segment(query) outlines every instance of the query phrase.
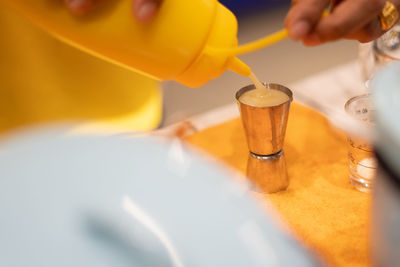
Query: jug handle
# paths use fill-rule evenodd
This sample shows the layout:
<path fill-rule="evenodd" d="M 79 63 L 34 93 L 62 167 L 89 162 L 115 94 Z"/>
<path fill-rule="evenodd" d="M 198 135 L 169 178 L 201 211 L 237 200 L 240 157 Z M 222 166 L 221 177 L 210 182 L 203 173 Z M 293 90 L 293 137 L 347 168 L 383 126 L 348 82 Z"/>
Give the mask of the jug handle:
<path fill-rule="evenodd" d="M 289 36 L 287 29 L 282 29 L 278 31 L 265 37 L 255 41 L 236 47 L 224 48 L 217 47 L 213 47 L 207 46 L 207 52 L 213 54 L 217 54 L 221 55 L 222 54 L 226 56 L 235 56 L 244 54 L 255 51 L 273 44 L 285 39 Z M 329 11 L 325 10 L 322 15 L 322 18 L 329 16 Z"/>

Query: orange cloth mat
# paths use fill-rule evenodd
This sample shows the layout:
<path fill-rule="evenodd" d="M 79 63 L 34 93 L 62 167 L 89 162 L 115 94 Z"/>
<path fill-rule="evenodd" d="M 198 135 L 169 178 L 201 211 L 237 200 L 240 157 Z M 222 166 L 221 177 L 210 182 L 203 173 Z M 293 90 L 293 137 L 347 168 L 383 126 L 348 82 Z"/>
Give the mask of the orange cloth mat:
<path fill-rule="evenodd" d="M 290 184 L 286 191 L 273 194 L 263 194 L 255 193 L 263 202 L 267 199 L 275 206 L 289 226 L 301 241 L 320 255 L 330 266 L 370 266 L 368 246 L 370 195 L 356 191 L 349 182 L 349 178 L 347 158 L 347 147 L 345 134 L 332 128 L 326 118 L 315 111 L 295 103 L 291 107 L 284 147 Z M 238 118 L 198 132 L 185 138 L 186 141 L 204 150 L 245 174 L 248 157 L 248 151 L 241 120 Z"/>

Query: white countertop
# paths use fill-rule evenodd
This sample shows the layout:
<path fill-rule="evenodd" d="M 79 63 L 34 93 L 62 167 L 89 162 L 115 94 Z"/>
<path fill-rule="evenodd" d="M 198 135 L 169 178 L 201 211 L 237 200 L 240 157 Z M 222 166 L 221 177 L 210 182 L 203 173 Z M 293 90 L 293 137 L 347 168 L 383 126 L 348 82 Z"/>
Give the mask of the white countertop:
<path fill-rule="evenodd" d="M 294 92 L 294 101 L 311 107 L 322 112 L 326 109 L 330 113 L 335 112 L 342 113 L 344 109 L 344 105 L 347 100 L 354 96 L 367 93 L 367 90 L 364 85 L 360 73 L 360 69 L 358 61 L 353 61 L 310 76 L 306 78 L 293 83 L 288 86 Z M 171 135 L 180 128 L 184 127 L 190 133 L 215 125 L 239 116 L 239 112 L 236 103 L 234 103 L 217 108 L 211 110 L 195 116 L 189 117 L 177 123 L 161 129 L 155 132 L 162 134 Z M 231 98 L 234 99 L 234 91 Z"/>

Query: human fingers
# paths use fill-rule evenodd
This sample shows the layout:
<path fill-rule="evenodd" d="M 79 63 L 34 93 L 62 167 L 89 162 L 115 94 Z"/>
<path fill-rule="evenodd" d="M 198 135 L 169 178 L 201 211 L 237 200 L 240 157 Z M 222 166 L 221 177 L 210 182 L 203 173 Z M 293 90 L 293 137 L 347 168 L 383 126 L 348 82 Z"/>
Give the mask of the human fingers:
<path fill-rule="evenodd" d="M 346 0 L 337 5 L 329 16 L 319 22 L 315 29 L 315 34 L 319 37 L 321 42 L 333 41 L 342 38 L 363 28 L 375 19 L 376 21 L 378 15 L 384 6 L 384 0 Z"/>
<path fill-rule="evenodd" d="M 322 14 L 324 10 L 329 4 L 329 0 L 296 0 L 292 2 L 292 6 L 287 15 L 285 21 L 285 25 L 288 30 L 290 37 L 294 40 L 301 40 L 307 36 L 313 29 L 320 19 Z"/>
<path fill-rule="evenodd" d="M 369 42 L 381 36 L 384 32 L 382 29 L 381 24 L 378 18 L 376 18 L 365 26 L 364 27 L 349 34 L 344 37 L 345 39 L 356 40 L 362 43 Z"/>
<path fill-rule="evenodd" d="M 381 26 L 378 16 L 381 12 L 385 4 L 386 0 L 345 0 L 335 7 L 330 16 L 319 22 L 315 29 L 315 34 L 318 38 L 320 42 L 324 42 L 336 40 L 341 38 L 354 39 L 365 42 L 375 39 L 384 33 Z M 392 2 L 400 2 L 399 0 L 396 0 Z M 307 44 L 307 40 L 303 41 Z M 394 3 L 398 6 L 399 3 Z"/>
<path fill-rule="evenodd" d="M 89 11 L 94 5 L 97 0 L 64 0 L 65 3 L 69 10 L 73 13 L 79 15 L 81 15 Z"/>
<path fill-rule="evenodd" d="M 162 0 L 134 0 L 134 3 L 133 8 L 134 14 L 137 19 L 142 22 L 147 22 L 153 19 L 157 12 L 162 2 Z"/>

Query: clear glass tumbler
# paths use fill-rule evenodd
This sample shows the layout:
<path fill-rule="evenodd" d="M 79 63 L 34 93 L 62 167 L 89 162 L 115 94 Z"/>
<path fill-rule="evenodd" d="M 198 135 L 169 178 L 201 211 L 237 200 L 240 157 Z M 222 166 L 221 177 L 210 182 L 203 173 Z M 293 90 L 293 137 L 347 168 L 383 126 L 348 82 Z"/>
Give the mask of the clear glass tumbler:
<path fill-rule="evenodd" d="M 377 164 L 372 145 L 370 140 L 366 140 L 357 136 L 347 135 L 349 151 L 348 150 L 349 163 L 350 181 L 359 191 L 366 192 L 370 192 L 372 187 L 373 180 L 376 174 Z M 357 96 L 350 99 L 346 102 L 345 107 L 346 113 L 359 121 L 369 128 L 375 127 L 374 116 L 375 111 L 372 103 L 370 94 Z"/>
<path fill-rule="evenodd" d="M 362 78 L 367 84 L 381 68 L 385 66 L 389 63 L 400 60 L 400 21 L 395 26 L 379 38 L 369 43 L 360 45 L 359 56 L 360 61 L 361 65 Z"/>

